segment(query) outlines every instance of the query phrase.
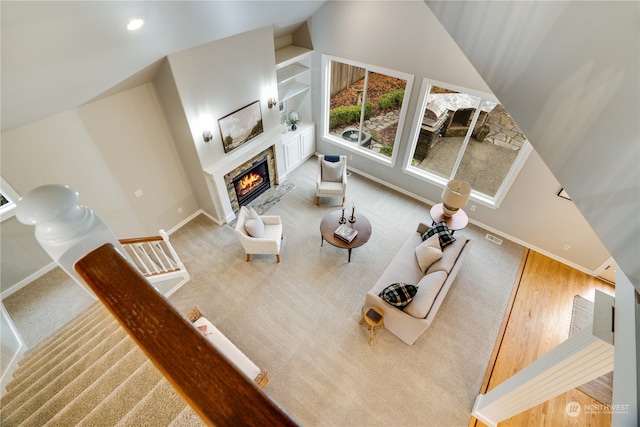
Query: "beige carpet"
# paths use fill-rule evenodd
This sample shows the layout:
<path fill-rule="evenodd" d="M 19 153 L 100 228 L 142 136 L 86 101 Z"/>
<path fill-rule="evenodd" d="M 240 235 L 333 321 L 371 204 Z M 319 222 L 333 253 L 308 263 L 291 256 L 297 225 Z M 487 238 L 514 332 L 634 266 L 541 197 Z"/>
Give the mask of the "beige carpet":
<path fill-rule="evenodd" d="M 374 346 L 369 346 L 367 328 L 358 322 L 365 295 L 419 221 L 429 222 L 429 206 L 354 174 L 349 179 L 347 206 L 355 201 L 360 214 L 366 215 L 372 224 L 373 235 L 367 244 L 353 251 L 351 263 L 347 263 L 347 252 L 328 245 L 320 246 L 319 222 L 326 213 L 339 207 L 339 199 L 323 199 L 320 206 L 314 205 L 316 160 L 312 158 L 292 173 L 288 179 L 297 186 L 266 213 L 281 215 L 285 234 L 281 263 L 276 263 L 274 256 L 254 255 L 248 264 L 231 227 L 218 225 L 200 215 L 170 237 L 193 279 L 168 298 L 182 312 L 197 304 L 209 319 L 259 366 L 269 371 L 270 380 L 264 391 L 304 426 L 397 426 L 467 426 L 473 402 L 479 390 L 515 280 L 524 249 L 506 240 L 499 246 L 484 239 L 485 231 L 472 225 L 456 233 L 474 238 L 473 247 L 432 325 L 413 346 L 408 346 L 384 329 L 375 330 Z M 16 322 L 19 331 L 31 327 L 38 316 L 34 309 L 31 321 Z M 8 303 L 7 308 L 12 316 L 16 306 Z M 185 413 L 183 420 L 193 420 Z"/>
<path fill-rule="evenodd" d="M 576 388 L 604 404 L 612 404 L 612 399 L 613 370 L 612 371 Z M 570 327 L 569 337 L 592 323 L 593 315 L 593 302 L 590 301 L 576 294 L 574 297 Z"/>

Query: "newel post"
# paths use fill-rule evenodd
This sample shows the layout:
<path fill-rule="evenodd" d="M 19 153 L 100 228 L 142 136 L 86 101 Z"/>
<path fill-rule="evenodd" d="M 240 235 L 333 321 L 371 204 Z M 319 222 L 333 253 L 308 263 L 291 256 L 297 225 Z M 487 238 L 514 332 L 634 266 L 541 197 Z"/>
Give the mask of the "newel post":
<path fill-rule="evenodd" d="M 90 252 L 106 243 L 111 243 L 122 256 L 129 260 L 129 257 L 111 231 L 90 208 L 77 205 L 79 193 L 67 186 L 52 184 L 35 188 L 23 196 L 17 203 L 16 216 L 19 221 L 28 225 L 35 225 L 35 237 L 42 247 L 59 266 L 95 298 L 94 294 L 86 285 L 74 268 L 74 264 Z"/>

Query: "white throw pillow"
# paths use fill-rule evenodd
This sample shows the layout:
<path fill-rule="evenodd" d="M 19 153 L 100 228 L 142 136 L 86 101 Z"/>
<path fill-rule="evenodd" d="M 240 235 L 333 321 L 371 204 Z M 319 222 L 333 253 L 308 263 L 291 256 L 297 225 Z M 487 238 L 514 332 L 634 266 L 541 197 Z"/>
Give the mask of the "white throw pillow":
<path fill-rule="evenodd" d="M 248 215 L 244 226 L 247 233 L 252 237 L 256 238 L 260 238 L 264 237 L 265 232 L 265 228 L 264 223 L 262 219 L 252 207 L 250 207 Z"/>
<path fill-rule="evenodd" d="M 335 162 L 330 162 L 323 159 L 321 164 L 322 170 L 322 180 L 330 182 L 342 182 L 342 175 L 344 164 L 342 160 Z"/>
<path fill-rule="evenodd" d="M 415 252 L 418 263 L 422 272 L 426 272 L 431 265 L 442 258 L 443 252 L 440 246 L 439 237 L 438 235 L 433 235 L 417 246 Z"/>
<path fill-rule="evenodd" d="M 413 317 L 421 319 L 426 318 L 447 277 L 446 273 L 442 271 L 438 271 L 424 276 L 417 284 L 418 291 L 414 296 L 412 301 L 402 310 Z"/>

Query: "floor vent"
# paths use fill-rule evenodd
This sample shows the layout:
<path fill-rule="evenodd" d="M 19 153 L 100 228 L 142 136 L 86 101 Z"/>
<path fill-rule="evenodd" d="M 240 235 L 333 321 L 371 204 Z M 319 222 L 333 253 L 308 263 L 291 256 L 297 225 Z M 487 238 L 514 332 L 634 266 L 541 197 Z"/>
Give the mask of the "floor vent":
<path fill-rule="evenodd" d="M 490 234 L 486 234 L 486 239 L 490 241 L 499 245 L 503 244 L 502 243 L 502 239 L 499 238 Z"/>

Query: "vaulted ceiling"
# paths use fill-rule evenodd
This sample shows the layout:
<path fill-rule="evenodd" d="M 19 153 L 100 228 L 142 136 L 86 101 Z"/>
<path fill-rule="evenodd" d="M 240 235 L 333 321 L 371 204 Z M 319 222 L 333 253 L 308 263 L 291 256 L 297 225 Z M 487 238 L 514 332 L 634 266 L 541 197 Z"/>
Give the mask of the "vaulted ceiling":
<path fill-rule="evenodd" d="M 37 1 L 10 1 L 2 0 L 0 4 L 1 20 L 1 119 L 2 131 L 13 129 L 77 107 L 99 97 L 113 89 L 136 85 L 153 78 L 156 64 L 166 55 L 263 26 L 273 25 L 275 38 L 289 34 L 323 5 L 324 1 Z M 131 18 L 142 18 L 146 23 L 140 30 L 131 32 L 125 28 Z"/>

